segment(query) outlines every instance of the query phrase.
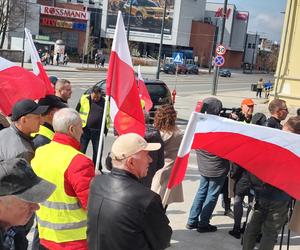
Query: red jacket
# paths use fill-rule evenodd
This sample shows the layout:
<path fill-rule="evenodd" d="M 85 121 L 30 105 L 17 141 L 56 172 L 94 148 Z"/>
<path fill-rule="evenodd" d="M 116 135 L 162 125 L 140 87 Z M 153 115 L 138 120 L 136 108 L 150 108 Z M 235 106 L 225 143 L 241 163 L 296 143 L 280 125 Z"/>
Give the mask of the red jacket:
<path fill-rule="evenodd" d="M 84 209 L 88 208 L 87 207 L 88 198 L 90 183 L 92 179 L 95 175 L 95 168 L 93 163 L 91 159 L 84 155 L 78 153 L 72 160 L 70 164 L 64 174 L 65 184 L 65 191 L 68 195 L 73 197 L 77 197 L 81 204 Z M 72 241 L 73 242 L 56 243 L 52 241 L 41 239 L 40 241 L 43 246 L 49 249 L 54 250 L 86 250 L 88 249 L 86 240 Z M 67 135 L 60 133 L 55 133 L 53 140 L 54 141 L 61 144 L 68 145 L 78 150 L 80 149 L 80 143 L 73 138 Z"/>

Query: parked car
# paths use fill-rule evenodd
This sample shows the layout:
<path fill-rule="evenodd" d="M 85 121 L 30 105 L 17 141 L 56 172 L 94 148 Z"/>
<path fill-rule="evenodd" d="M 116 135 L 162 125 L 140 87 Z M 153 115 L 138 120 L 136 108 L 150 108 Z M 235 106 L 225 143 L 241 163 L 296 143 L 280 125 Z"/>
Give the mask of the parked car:
<path fill-rule="evenodd" d="M 160 80 L 156 80 L 144 79 L 145 84 L 147 88 L 151 99 L 153 103 L 153 105 L 149 113 L 150 113 L 150 122 L 153 122 L 155 112 L 159 106 L 166 104 L 172 104 L 171 92 L 170 91 L 168 87 L 164 82 Z M 104 94 L 105 92 L 106 94 L 106 79 L 94 84 L 100 87 Z M 93 87 L 88 88 L 84 93 L 86 94 L 90 94 L 92 90 Z"/>
<path fill-rule="evenodd" d="M 197 65 L 193 64 L 188 64 L 186 65 L 187 69 L 187 73 L 190 74 L 199 74 L 199 69 Z"/>
<path fill-rule="evenodd" d="M 231 74 L 230 70 L 226 69 L 220 69 L 219 72 L 219 76 L 226 77 L 231 77 Z"/>
<path fill-rule="evenodd" d="M 169 73 L 174 74 L 176 73 L 176 65 L 174 64 L 165 64 L 163 68 L 163 71 L 167 74 L 171 74 Z"/>
<path fill-rule="evenodd" d="M 173 64 L 165 64 L 163 68 L 163 71 L 168 74 L 173 73 L 171 74 L 175 74 L 176 72 L 176 67 L 178 70 L 177 74 L 186 74 L 188 73 L 188 69 L 185 64 L 177 64 L 179 65 Z"/>
<path fill-rule="evenodd" d="M 178 74 L 187 74 L 188 73 L 188 69 L 186 65 L 184 64 L 178 64 Z"/>

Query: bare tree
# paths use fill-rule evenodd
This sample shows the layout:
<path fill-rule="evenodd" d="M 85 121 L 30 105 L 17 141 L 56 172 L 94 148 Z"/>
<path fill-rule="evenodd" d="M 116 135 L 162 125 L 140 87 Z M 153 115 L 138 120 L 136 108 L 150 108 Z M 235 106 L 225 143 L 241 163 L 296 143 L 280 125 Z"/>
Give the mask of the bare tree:
<path fill-rule="evenodd" d="M 19 30 L 23 28 L 24 26 L 24 18 L 23 20 L 25 10 L 27 9 L 27 5 L 29 5 L 26 0 L 20 0 L 22 1 L 14 0 L 0 0 L 0 49 L 3 48 L 5 38 L 9 32 L 11 32 Z M 30 12 L 26 12 L 27 18 L 31 18 Z"/>
<path fill-rule="evenodd" d="M 9 0 L 0 0 L 0 48 L 2 48 L 4 43 L 5 37 L 7 30 L 9 18 L 10 2 Z"/>

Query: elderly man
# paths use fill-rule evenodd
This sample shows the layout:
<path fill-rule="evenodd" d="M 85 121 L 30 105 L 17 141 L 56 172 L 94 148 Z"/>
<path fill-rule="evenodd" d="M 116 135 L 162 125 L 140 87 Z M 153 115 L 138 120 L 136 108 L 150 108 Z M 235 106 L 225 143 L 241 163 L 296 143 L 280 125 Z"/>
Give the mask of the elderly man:
<path fill-rule="evenodd" d="M 9 228 L 13 226 L 25 225 L 30 219 L 35 211 L 39 209 L 38 203 L 44 202 L 53 192 L 55 190 L 55 186 L 49 182 L 42 179 L 35 175 L 27 161 L 20 158 L 13 159 L 0 162 L 0 249 L 5 249 L 9 246 L 3 245 L 3 233 Z"/>
<path fill-rule="evenodd" d="M 113 166 L 111 173 L 95 177 L 91 185 L 88 209 L 88 244 L 90 250 L 96 249 L 107 250 L 158 250 L 165 249 L 169 244 L 172 231 L 169 225 L 169 221 L 164 212 L 161 202 L 160 196 L 141 184 L 138 179 L 146 176 L 151 159 L 147 152 L 157 150 L 161 147 L 159 143 L 147 143 L 143 137 L 133 133 L 120 135 L 113 144 L 111 153 Z"/>
<path fill-rule="evenodd" d="M 268 118 L 266 124 L 264 124 L 268 127 L 279 129 L 282 129 L 281 121 L 285 120 L 289 112 L 285 101 L 280 99 L 273 99 L 275 100 L 271 101 L 268 107 L 271 117 Z"/>
<path fill-rule="evenodd" d="M 71 82 L 65 79 L 60 79 L 56 81 L 55 88 L 55 95 L 59 97 L 60 98 L 62 102 L 67 103 L 70 98 L 71 98 L 72 90 L 71 86 Z"/>
<path fill-rule="evenodd" d="M 94 166 L 93 162 L 79 151 L 80 147 L 80 138 L 82 134 L 82 121 L 77 111 L 69 108 L 63 108 L 55 113 L 53 119 L 53 127 L 55 131 L 53 139 L 50 143 L 36 149 L 36 155 L 32 162 L 33 169 L 37 175 L 53 183 L 57 186 L 57 190 L 49 197 L 45 203 L 41 204 L 40 210 L 36 213 L 38 220 L 38 226 L 40 238 L 40 244 L 47 249 L 79 249 L 77 250 L 87 249 L 86 236 L 86 225 L 87 217 L 86 210 L 90 182 L 94 175 Z"/>
<path fill-rule="evenodd" d="M 16 103 L 12 110 L 12 114 L 11 118 L 12 122 L 11 126 L 0 131 L 0 160 L 13 159 L 11 158 L 20 157 L 25 158 L 29 163 L 34 156 L 34 151 L 32 143 L 31 133 L 35 133 L 38 132 L 41 121 L 41 114 L 47 111 L 48 107 L 46 106 L 41 106 L 37 104 L 32 100 L 28 99 L 24 99 Z"/>
<path fill-rule="evenodd" d="M 67 106 L 67 104 L 63 103 L 57 96 L 53 95 L 48 95 L 45 97 L 40 99 L 38 103 L 39 105 L 43 105 L 48 106 L 48 110 L 43 114 L 42 115 L 43 124 L 41 125 L 40 125 L 38 133 L 36 133 L 34 139 L 33 137 L 33 141 L 34 147 L 35 149 L 39 147 L 49 143 L 53 138 L 54 134 L 54 130 L 52 124 L 54 115 L 59 109 L 68 107 Z"/>

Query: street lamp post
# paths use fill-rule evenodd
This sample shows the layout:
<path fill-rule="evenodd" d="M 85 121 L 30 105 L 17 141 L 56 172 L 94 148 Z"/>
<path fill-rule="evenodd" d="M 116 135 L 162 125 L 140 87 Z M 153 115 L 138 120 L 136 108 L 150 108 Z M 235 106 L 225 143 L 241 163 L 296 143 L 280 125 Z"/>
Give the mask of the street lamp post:
<path fill-rule="evenodd" d="M 164 9 L 162 22 L 161 29 L 160 45 L 159 49 L 158 58 L 157 66 L 156 79 L 159 79 L 160 71 L 160 61 L 162 52 L 163 40 L 164 32 L 165 22 L 166 10 L 167 4 L 166 0 L 164 2 Z"/>
<path fill-rule="evenodd" d="M 223 14 L 222 26 L 220 40 L 220 45 L 222 45 L 224 37 L 225 28 L 227 12 L 227 8 L 228 0 L 226 0 L 224 1 Z M 212 88 L 212 95 L 216 95 L 217 94 L 217 90 L 218 78 L 219 78 L 218 74 L 219 70 L 219 66 L 216 66 L 215 64 L 214 69 L 213 83 Z"/>
<path fill-rule="evenodd" d="M 132 4 L 132 0 L 130 0 L 129 14 L 128 18 L 127 29 L 127 40 L 129 43 L 130 29 L 130 24 L 131 18 Z"/>
<path fill-rule="evenodd" d="M 24 5 L 25 5 L 24 8 L 24 21 L 23 30 L 24 28 L 23 35 L 22 51 L 22 57 L 21 66 L 24 67 L 24 62 L 25 46 L 25 32 L 27 17 L 27 0 L 25 0 Z"/>

